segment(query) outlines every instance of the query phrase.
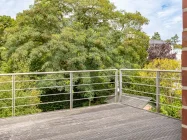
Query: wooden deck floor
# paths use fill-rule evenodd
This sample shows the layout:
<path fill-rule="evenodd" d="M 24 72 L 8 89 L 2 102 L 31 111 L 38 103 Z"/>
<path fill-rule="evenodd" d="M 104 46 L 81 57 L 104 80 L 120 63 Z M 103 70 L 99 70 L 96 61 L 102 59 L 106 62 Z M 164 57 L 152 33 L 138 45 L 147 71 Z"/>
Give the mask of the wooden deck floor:
<path fill-rule="evenodd" d="M 0 119 L 0 139 L 3 140 L 105 140 L 103 139 L 112 140 L 180 140 L 181 134 L 181 123 L 180 121 L 142 110 L 120 104 L 110 104 L 108 105 L 104 105 L 86 108 L 75 109 L 71 110 L 59 111 L 44 113 L 33 115 L 12 118 L 4 119 Z"/>

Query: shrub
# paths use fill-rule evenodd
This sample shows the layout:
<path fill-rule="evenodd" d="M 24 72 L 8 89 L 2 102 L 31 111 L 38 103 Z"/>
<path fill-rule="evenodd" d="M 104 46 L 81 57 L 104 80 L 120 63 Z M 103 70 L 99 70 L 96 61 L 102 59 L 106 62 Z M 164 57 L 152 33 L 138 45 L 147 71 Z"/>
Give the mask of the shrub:
<path fill-rule="evenodd" d="M 181 116 L 181 104 L 182 106 L 181 99 L 181 93 L 182 95 L 181 88 L 181 74 L 179 73 L 165 72 L 160 72 L 160 112 L 166 115 L 178 118 L 182 117 Z M 156 72 L 138 71 L 134 72 L 130 71 L 129 73 L 128 71 L 128 75 L 132 75 L 132 77 L 126 77 L 124 81 L 128 83 L 124 85 L 126 90 L 127 89 L 130 91 L 127 93 L 143 96 L 150 97 L 152 98 L 152 102 L 156 102 Z M 163 70 L 180 70 L 181 66 L 180 62 L 176 60 L 168 59 L 155 59 L 145 66 L 144 69 Z M 138 84 L 133 84 L 133 83 L 137 83 Z"/>
<path fill-rule="evenodd" d="M 28 105 L 32 104 L 36 104 L 40 103 L 40 100 L 38 96 L 40 93 L 40 91 L 34 90 L 29 90 L 25 89 L 32 86 L 33 88 L 35 85 L 35 83 L 24 83 L 20 81 L 28 80 L 28 78 L 22 77 L 16 77 L 15 90 L 15 116 L 21 115 L 30 114 L 36 113 L 41 111 L 41 110 L 37 108 L 37 105 L 33 105 L 29 106 Z M 1 76 L 0 79 L 1 84 L 0 85 L 0 117 L 8 117 L 12 116 L 12 77 L 10 76 Z M 28 98 L 24 98 L 27 96 L 33 96 L 35 97 Z"/>

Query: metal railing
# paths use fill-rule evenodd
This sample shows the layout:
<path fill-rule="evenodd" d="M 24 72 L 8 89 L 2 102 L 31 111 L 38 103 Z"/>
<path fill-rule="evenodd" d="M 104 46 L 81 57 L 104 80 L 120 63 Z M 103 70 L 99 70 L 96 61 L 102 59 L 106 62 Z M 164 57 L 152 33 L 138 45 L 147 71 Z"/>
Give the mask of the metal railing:
<path fill-rule="evenodd" d="M 131 69 L 121 69 L 120 72 L 120 101 L 121 101 L 125 104 L 137 107 L 143 108 L 150 111 L 155 111 L 162 114 L 173 117 L 177 118 L 181 118 L 182 100 L 182 94 L 181 75 L 181 71 L 165 70 L 153 70 Z M 139 101 L 139 104 L 135 103 Z"/>
<path fill-rule="evenodd" d="M 93 101 L 94 104 L 101 103 L 105 103 L 110 97 L 114 97 L 116 103 L 117 102 L 118 86 L 118 69 L 110 69 L 108 70 L 93 70 L 71 71 L 49 72 L 20 73 L 8 74 L 0 74 L 0 117 L 16 116 L 24 114 L 29 114 L 34 113 L 51 110 L 60 109 L 71 108 L 82 106 L 90 106 Z M 86 101 L 89 103 L 83 103 L 79 101 Z M 103 99 L 101 100 L 97 99 Z"/>
<path fill-rule="evenodd" d="M 124 104 L 160 113 L 177 118 L 182 117 L 180 116 L 182 106 L 181 99 L 182 92 L 181 79 L 181 71 L 161 70 L 124 69 L 110 69 L 108 70 L 93 70 L 71 71 L 47 72 L 22 73 L 6 74 L 0 74 L 0 117 L 5 117 L 22 115 L 48 111 L 62 109 L 71 109 L 77 107 L 88 106 L 114 102 L 121 102 Z"/>

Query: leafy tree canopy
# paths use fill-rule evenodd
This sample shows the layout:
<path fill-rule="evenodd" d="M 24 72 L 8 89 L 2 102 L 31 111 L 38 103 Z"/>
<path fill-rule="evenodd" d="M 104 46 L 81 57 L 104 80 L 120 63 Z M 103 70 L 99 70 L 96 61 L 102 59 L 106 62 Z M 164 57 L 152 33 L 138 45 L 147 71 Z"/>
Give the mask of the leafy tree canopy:
<path fill-rule="evenodd" d="M 8 16 L 0 16 L 0 47 L 3 45 L 4 41 L 3 42 L 3 37 L 6 33 L 5 34 L 5 29 L 12 27 L 15 25 L 15 20 Z"/>
<path fill-rule="evenodd" d="M 114 5 L 108 0 L 84 1 L 86 0 L 35 0 L 35 4 L 30 9 L 18 14 L 16 20 L 16 25 L 13 29 L 9 30 L 4 46 L 7 50 L 2 51 L 3 62 L 1 70 L 5 72 L 45 71 L 71 70 L 90 69 L 103 69 L 115 67 L 115 68 L 130 67 L 141 67 L 146 61 L 147 55 L 146 51 L 148 47 L 148 37 L 141 29 L 143 25 L 148 24 L 148 20 L 138 12 L 134 13 L 128 13 L 124 11 L 118 11 Z M 134 38 L 128 38 L 129 33 L 133 33 Z"/>
<path fill-rule="evenodd" d="M 160 72 L 160 86 L 163 87 L 171 87 L 169 88 L 160 88 L 160 112 L 163 114 L 177 118 L 181 118 L 181 110 L 180 108 L 182 104 L 181 100 L 180 100 L 182 93 L 180 89 L 181 87 L 181 83 L 179 79 L 181 78 L 181 74 L 179 73 L 164 72 Z M 154 59 L 154 60 L 149 63 L 150 64 L 145 65 L 144 69 L 150 69 L 169 70 L 181 70 L 181 62 L 176 60 L 170 59 Z M 146 77 L 156 77 L 156 73 L 144 72 L 140 72 L 140 75 Z M 154 82 L 150 80 L 152 80 L 156 81 L 153 79 L 147 79 L 147 81 L 145 82 L 149 83 Z M 146 92 L 150 92 L 150 88 L 146 87 L 144 87 Z M 168 96 L 172 96 L 174 98 L 168 98 Z M 172 106 L 169 106 L 164 105 L 164 104 L 171 105 Z M 167 80 L 169 79 L 175 79 L 173 80 Z M 173 106 L 175 106 L 175 108 L 170 107 Z M 156 88 L 151 88 L 154 89 Z M 155 82 L 154 84 L 156 84 Z M 174 89 L 176 90 L 173 90 Z"/>
<path fill-rule="evenodd" d="M 158 59 L 176 59 L 176 53 L 171 53 L 172 48 L 170 43 L 164 43 L 166 44 L 161 44 L 151 45 L 148 50 L 148 55 L 149 53 L 148 58 L 149 60 Z"/>
<path fill-rule="evenodd" d="M 180 44 L 176 44 L 175 43 L 174 48 L 181 49 L 182 49 L 182 45 Z"/>
<path fill-rule="evenodd" d="M 155 32 L 151 39 L 156 40 L 161 40 L 161 37 L 159 33 L 157 32 Z"/>
<path fill-rule="evenodd" d="M 172 44 L 176 45 L 179 41 L 179 38 L 177 34 L 174 36 L 170 38 L 172 39 L 170 39 Z"/>

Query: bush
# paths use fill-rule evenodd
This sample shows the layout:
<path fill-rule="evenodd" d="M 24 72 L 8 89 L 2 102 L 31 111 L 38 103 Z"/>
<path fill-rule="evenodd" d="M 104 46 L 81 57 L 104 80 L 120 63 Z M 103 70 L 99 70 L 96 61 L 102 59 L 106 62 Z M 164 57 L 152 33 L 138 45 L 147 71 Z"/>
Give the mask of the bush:
<path fill-rule="evenodd" d="M 28 80 L 28 78 L 24 77 L 16 77 L 15 89 L 15 116 L 21 115 L 30 114 L 41 112 L 41 110 L 37 108 L 37 105 L 27 106 L 31 104 L 36 104 L 40 103 L 40 101 L 39 97 L 37 97 L 40 93 L 40 91 L 34 90 L 29 90 L 25 89 L 32 86 L 33 87 L 36 85 L 33 83 L 24 83 L 20 81 Z M 12 116 L 12 77 L 10 76 L 1 76 L 0 79 L 1 84 L 0 87 L 0 117 L 8 117 Z M 27 98 L 23 98 L 27 96 L 34 96 L 36 97 Z"/>
<path fill-rule="evenodd" d="M 179 73 L 165 72 L 160 72 L 160 112 L 166 115 L 178 118 L 182 117 L 181 116 L 181 108 L 182 104 L 180 99 L 182 94 L 181 87 L 181 74 Z M 152 98 L 152 102 L 156 102 L 156 72 L 137 71 L 135 72 L 128 72 L 128 75 L 132 75 L 132 77 L 126 77 L 124 81 L 128 83 L 124 85 L 126 90 L 127 89 L 130 91 L 127 93 L 143 96 L 150 97 Z M 181 65 L 179 61 L 170 59 L 155 59 L 145 66 L 144 69 L 165 70 L 179 70 L 181 69 Z M 137 83 L 138 84 L 133 84 L 133 83 Z M 141 85 L 136 85 L 139 84 Z"/>

